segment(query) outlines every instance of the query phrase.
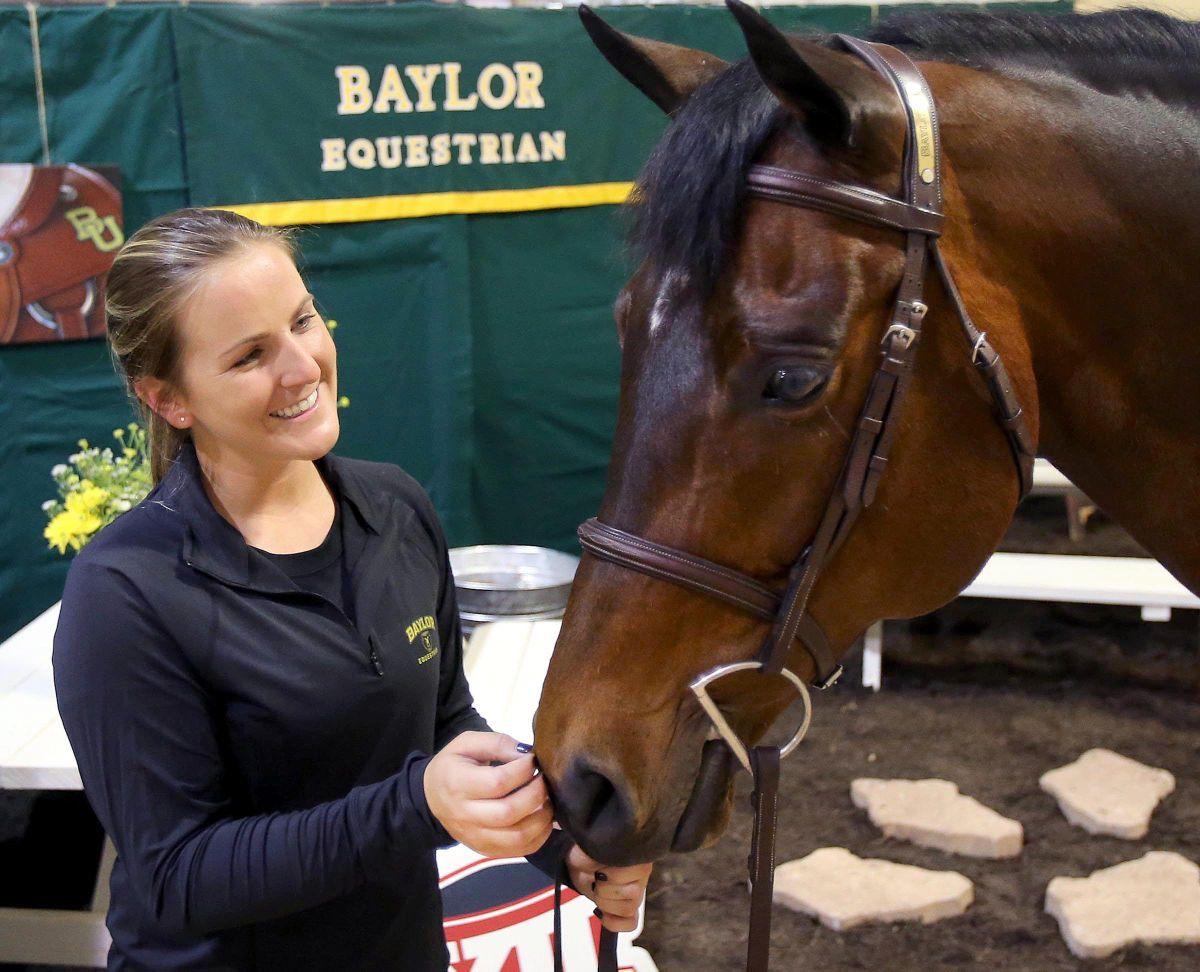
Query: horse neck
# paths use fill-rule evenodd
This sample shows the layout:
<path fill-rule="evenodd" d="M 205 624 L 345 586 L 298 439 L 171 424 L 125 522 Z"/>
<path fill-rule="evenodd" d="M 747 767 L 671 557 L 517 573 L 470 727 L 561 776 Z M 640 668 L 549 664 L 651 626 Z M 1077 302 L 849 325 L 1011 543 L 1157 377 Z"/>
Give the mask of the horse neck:
<path fill-rule="evenodd" d="M 988 76 L 973 101 L 960 89 L 943 109 L 945 149 L 953 182 L 947 204 L 950 227 L 945 241 L 948 257 L 968 263 L 973 278 L 1002 291 L 978 309 L 981 324 L 1011 346 L 1028 348 L 1026 376 L 1037 384 L 1023 394 L 1037 403 L 1040 450 L 1190 588 L 1200 592 L 1200 532 L 1187 526 L 1200 520 L 1200 491 L 1194 486 L 1200 463 L 1200 274 L 1200 224 L 1200 114 L 1145 98 L 1116 98 L 1065 80 L 1018 81 Z M 970 219 L 956 221 L 954 188 Z M 954 125 L 955 117 L 986 120 Z"/>

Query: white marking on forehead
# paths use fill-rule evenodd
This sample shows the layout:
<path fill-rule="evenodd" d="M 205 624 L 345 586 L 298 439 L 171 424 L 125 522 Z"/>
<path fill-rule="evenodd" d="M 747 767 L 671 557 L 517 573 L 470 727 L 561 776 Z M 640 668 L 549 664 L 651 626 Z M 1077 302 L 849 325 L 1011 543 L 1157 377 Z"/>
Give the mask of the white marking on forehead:
<path fill-rule="evenodd" d="M 681 290 L 687 283 L 687 276 L 685 272 L 672 269 L 665 273 L 655 297 L 649 317 L 649 330 L 652 336 L 665 320 L 670 310 L 670 306 L 673 296 Z"/>

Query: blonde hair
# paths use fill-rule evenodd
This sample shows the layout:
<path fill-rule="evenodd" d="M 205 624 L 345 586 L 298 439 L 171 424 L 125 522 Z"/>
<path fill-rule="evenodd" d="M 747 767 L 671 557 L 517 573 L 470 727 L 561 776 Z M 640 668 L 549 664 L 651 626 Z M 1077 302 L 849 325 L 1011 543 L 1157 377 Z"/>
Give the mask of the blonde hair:
<path fill-rule="evenodd" d="M 105 298 L 109 350 L 117 371 L 141 413 L 147 432 L 153 482 L 160 482 L 191 433 L 173 427 L 136 396 L 135 381 L 154 377 L 178 388 L 180 353 L 177 324 L 180 312 L 213 265 L 252 244 L 266 241 L 281 246 L 294 261 L 297 256 L 294 230 L 265 226 L 233 212 L 215 209 L 184 208 L 153 219 L 131 235 L 117 255 L 107 277 Z"/>

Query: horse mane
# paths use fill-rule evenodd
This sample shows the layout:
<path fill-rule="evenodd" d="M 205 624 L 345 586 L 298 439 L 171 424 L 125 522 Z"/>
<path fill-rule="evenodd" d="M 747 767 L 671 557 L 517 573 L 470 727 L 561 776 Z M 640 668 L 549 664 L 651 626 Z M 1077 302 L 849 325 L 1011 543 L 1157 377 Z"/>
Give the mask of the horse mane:
<path fill-rule="evenodd" d="M 712 288 L 737 229 L 737 215 L 743 199 L 745 173 L 765 142 L 789 120 L 748 59 L 738 62 L 700 88 L 681 106 L 642 170 L 630 201 L 632 220 L 629 241 L 633 255 L 661 272 L 672 270 L 686 274 L 692 293 L 704 297 Z M 868 33 L 868 39 L 894 44 L 919 59 L 947 61 L 1008 74 L 1032 70 L 1058 72 L 1107 93 L 1137 92 L 1191 108 L 1200 108 L 1200 24 L 1175 20 L 1153 11 L 1123 10 L 1089 15 L 1052 15 L 1022 12 L 954 12 L 900 13 L 889 17 Z M 807 40 L 833 45 L 832 36 L 806 35 Z"/>
<path fill-rule="evenodd" d="M 1156 11 L 1127 9 L 1086 15 L 1051 15 L 1019 11 L 997 13 L 959 12 L 908 14 L 901 12 L 888 17 L 870 32 L 869 38 L 903 48 L 912 56 L 1010 73 L 1030 68 L 1064 74 L 1105 93 L 1140 92 L 1152 94 L 1165 102 L 1200 109 L 1200 23 L 1175 19 Z"/>

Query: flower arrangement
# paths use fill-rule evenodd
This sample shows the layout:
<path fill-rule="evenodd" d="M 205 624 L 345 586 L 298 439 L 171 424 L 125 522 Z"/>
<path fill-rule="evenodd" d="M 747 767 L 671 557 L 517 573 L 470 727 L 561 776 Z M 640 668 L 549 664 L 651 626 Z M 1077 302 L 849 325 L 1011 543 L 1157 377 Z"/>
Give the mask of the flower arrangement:
<path fill-rule="evenodd" d="M 42 503 L 42 509 L 50 519 L 43 533 L 50 547 L 65 555 L 68 547 L 77 552 L 102 528 L 142 500 L 150 491 L 152 483 L 145 430 L 131 422 L 127 427 L 114 430 L 113 435 L 119 445 L 119 454 L 112 448 L 90 446 L 85 438 L 78 441 L 79 452 L 69 456 L 68 463 L 55 465 L 50 471 L 59 491 L 59 498 Z"/>

